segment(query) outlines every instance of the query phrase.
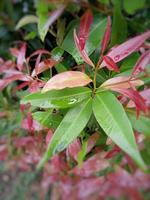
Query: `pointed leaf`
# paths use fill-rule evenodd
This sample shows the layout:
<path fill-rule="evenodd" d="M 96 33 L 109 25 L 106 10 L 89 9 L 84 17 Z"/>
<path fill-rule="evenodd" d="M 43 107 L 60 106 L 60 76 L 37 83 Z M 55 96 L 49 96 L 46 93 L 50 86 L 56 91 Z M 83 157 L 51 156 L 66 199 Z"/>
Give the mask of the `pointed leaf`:
<path fill-rule="evenodd" d="M 150 31 L 148 31 L 140 35 L 130 39 L 116 47 L 115 47 L 106 55 L 108 56 L 116 63 L 122 60 L 129 55 L 134 52 L 143 44 L 146 39 L 150 38 Z M 106 66 L 106 64 L 104 61 L 101 65 L 101 67 L 104 66 Z"/>
<path fill-rule="evenodd" d="M 146 67 L 149 63 L 150 65 L 150 50 L 146 51 L 145 51 L 138 60 L 133 69 L 132 74 L 133 76 L 138 75 L 138 73 L 143 71 Z"/>
<path fill-rule="evenodd" d="M 119 68 L 118 67 L 113 60 L 114 59 L 110 59 L 112 58 L 108 56 L 103 56 L 103 59 L 106 64 L 106 67 L 110 70 L 117 72 L 119 72 Z"/>
<path fill-rule="evenodd" d="M 87 75 L 81 72 L 77 71 L 66 71 L 68 72 L 63 72 L 56 75 L 51 78 L 46 84 L 42 90 L 42 92 L 45 92 L 49 90 L 55 89 L 57 90 L 65 88 L 71 88 L 75 87 L 84 86 L 88 84 L 93 81 L 87 76 Z"/>
<path fill-rule="evenodd" d="M 105 132 L 117 145 L 134 159 L 141 168 L 145 169 L 145 165 L 138 151 L 134 136 L 134 134 L 129 120 L 121 104 L 120 103 L 112 93 L 108 92 L 102 92 L 97 94 L 93 102 L 93 111 L 96 118 L 98 122 Z"/>
<path fill-rule="evenodd" d="M 79 135 L 86 125 L 91 115 L 92 111 L 92 101 L 93 100 L 89 99 L 88 100 L 77 106 L 68 111 L 68 112 L 62 121 L 59 126 L 56 130 L 53 136 L 46 152 L 40 163 L 38 164 L 38 168 L 41 168 L 45 162 L 55 154 L 63 150 Z"/>
<path fill-rule="evenodd" d="M 107 47 L 109 43 L 111 34 L 111 18 L 109 15 L 107 19 L 107 24 L 106 28 L 102 41 L 101 46 L 101 50 L 102 54 L 103 54 Z"/>
<path fill-rule="evenodd" d="M 71 107 L 80 102 L 90 97 L 91 95 L 91 90 L 88 88 L 84 87 L 80 87 L 78 88 L 69 88 L 61 90 L 52 90 L 45 93 L 41 93 L 41 92 L 31 94 L 26 96 L 21 102 L 24 104 L 29 103 L 34 106 L 37 106 L 43 108 L 64 108 Z"/>
<path fill-rule="evenodd" d="M 80 23 L 79 34 L 78 36 L 79 40 L 79 44 L 81 51 L 83 50 L 86 42 L 88 38 L 89 32 L 93 19 L 93 15 L 91 11 L 91 10 L 88 9 L 81 18 Z"/>
<path fill-rule="evenodd" d="M 88 56 L 90 56 L 97 47 L 98 49 L 101 40 L 103 36 L 106 24 L 106 19 L 100 20 L 100 16 L 99 15 L 95 15 L 94 18 L 91 29 L 89 33 L 89 36 L 84 49 L 86 50 Z M 66 51 L 73 56 L 77 63 L 78 64 L 84 63 L 80 55 L 78 50 L 75 46 L 74 42 L 73 33 L 74 29 L 76 29 L 78 25 L 78 21 L 76 20 L 77 21 L 73 21 L 71 25 L 72 25 L 66 37 L 65 38 L 61 47 Z"/>
<path fill-rule="evenodd" d="M 90 58 L 89 57 L 87 53 L 84 49 L 82 51 L 80 45 L 79 40 L 76 34 L 76 30 L 74 30 L 74 39 L 76 47 L 78 50 L 83 60 L 88 64 L 94 67 L 94 65 Z"/>
<path fill-rule="evenodd" d="M 139 79 L 133 79 L 135 78 L 131 79 L 130 77 L 123 76 L 120 76 L 116 77 L 109 79 L 103 83 L 100 87 L 102 87 L 106 89 L 117 88 L 123 88 L 127 89 L 133 87 L 142 85 L 145 83 L 141 80 Z"/>

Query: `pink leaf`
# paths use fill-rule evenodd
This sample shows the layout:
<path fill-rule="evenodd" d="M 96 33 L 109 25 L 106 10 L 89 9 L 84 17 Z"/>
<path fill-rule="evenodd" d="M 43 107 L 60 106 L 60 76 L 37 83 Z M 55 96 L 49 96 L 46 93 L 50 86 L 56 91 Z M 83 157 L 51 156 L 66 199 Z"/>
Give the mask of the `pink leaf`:
<path fill-rule="evenodd" d="M 122 60 L 129 55 L 134 52 L 137 51 L 144 42 L 144 41 L 150 37 L 150 31 L 148 31 L 140 35 L 130 39 L 114 48 L 106 55 L 108 56 L 116 63 Z M 106 65 L 105 61 L 104 60 L 102 64 L 101 63 L 101 67 L 107 66 Z"/>
<path fill-rule="evenodd" d="M 56 64 L 59 62 L 52 59 L 48 59 L 46 60 L 45 60 L 39 63 L 38 64 L 36 67 L 36 69 L 34 69 L 31 76 L 33 77 L 43 72 L 43 71 L 47 71 L 46 70 L 51 68 Z"/>
<path fill-rule="evenodd" d="M 100 87 L 102 87 L 106 89 L 118 88 L 122 89 L 121 88 L 123 89 L 124 87 L 124 89 L 133 88 L 136 86 L 139 86 L 144 84 L 144 82 L 143 81 L 139 79 L 135 79 L 133 78 L 131 79 L 130 77 L 120 76 L 118 77 L 116 77 L 109 79 L 103 83 Z"/>
<path fill-rule="evenodd" d="M 89 32 L 90 30 L 91 25 L 93 21 L 93 15 L 91 11 L 91 10 L 88 9 L 81 18 L 80 23 L 79 34 L 78 36 L 79 40 L 79 44 L 81 51 L 84 49 L 86 41 L 87 41 Z"/>
<path fill-rule="evenodd" d="M 23 43 L 21 46 L 20 51 L 19 49 L 19 53 L 17 59 L 17 66 L 20 71 L 22 71 L 23 67 L 23 64 L 25 60 L 26 48 L 26 43 Z"/>
<path fill-rule="evenodd" d="M 56 11 L 55 9 L 51 14 L 44 27 L 44 29 L 47 29 L 60 17 L 63 12 L 65 8 L 65 6 L 63 6 L 59 7 Z"/>
<path fill-rule="evenodd" d="M 117 72 L 119 72 L 119 68 L 118 67 L 115 63 L 111 57 L 107 56 L 103 56 L 103 60 L 105 61 L 106 65 L 106 67 L 110 70 Z"/>
<path fill-rule="evenodd" d="M 150 50 L 148 50 L 144 52 L 138 60 L 134 67 L 132 72 L 132 76 L 134 76 L 138 75 L 138 73 L 144 70 L 149 63 L 150 65 Z"/>
<path fill-rule="evenodd" d="M 70 156 L 75 160 L 77 161 L 78 155 L 78 154 L 81 150 L 81 144 L 79 139 L 75 139 L 74 142 L 71 143 L 68 147 L 66 152 L 68 156 Z"/>
<path fill-rule="evenodd" d="M 85 177 L 88 177 L 102 170 L 103 170 L 109 166 L 109 165 L 108 161 L 101 157 L 103 156 L 99 153 L 96 154 L 84 162 L 82 166 L 80 167 L 78 166 L 76 167 L 72 170 L 70 171 L 79 176 Z"/>
<path fill-rule="evenodd" d="M 76 30 L 74 30 L 74 39 L 76 47 L 78 50 L 83 60 L 88 64 L 93 67 L 94 67 L 94 65 L 92 61 L 90 59 L 87 53 L 84 49 L 82 50 L 81 50 L 79 42 L 79 40 L 76 34 Z"/>
<path fill-rule="evenodd" d="M 15 74 L 15 73 L 12 75 L 7 76 L 1 80 L 0 81 L 0 90 L 3 90 L 6 86 L 10 84 L 14 81 L 18 80 L 25 81 L 31 81 L 32 79 L 31 80 L 30 76 L 24 74 L 20 72 L 18 73 Z"/>
<path fill-rule="evenodd" d="M 41 49 L 37 50 L 30 55 L 27 59 L 27 62 L 28 64 L 31 58 L 40 54 L 43 55 L 41 54 L 46 54 L 50 55 L 50 52 L 44 49 Z"/>
<path fill-rule="evenodd" d="M 110 40 L 111 34 L 111 18 L 109 15 L 107 19 L 107 24 L 106 28 L 102 41 L 101 46 L 101 50 L 102 54 L 103 54 L 107 47 Z"/>
<path fill-rule="evenodd" d="M 66 87 L 71 88 L 75 87 L 84 86 L 88 84 L 93 81 L 87 76 L 87 75 L 81 72 L 77 71 L 66 71 L 68 72 L 63 72 L 56 75 L 49 80 L 46 84 L 42 90 L 42 92 L 45 92 L 49 90 L 56 89 L 56 90 L 66 88 Z"/>

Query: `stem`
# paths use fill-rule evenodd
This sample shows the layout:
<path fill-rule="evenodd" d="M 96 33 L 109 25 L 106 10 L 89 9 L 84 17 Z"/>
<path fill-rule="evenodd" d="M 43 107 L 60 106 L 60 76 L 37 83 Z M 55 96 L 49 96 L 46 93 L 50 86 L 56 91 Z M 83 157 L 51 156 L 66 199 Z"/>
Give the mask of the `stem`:
<path fill-rule="evenodd" d="M 101 54 L 97 64 L 95 68 L 94 75 L 93 83 L 94 87 L 93 93 L 95 93 L 96 89 L 96 82 L 97 74 L 99 67 L 100 63 L 101 65 L 103 54 Z"/>

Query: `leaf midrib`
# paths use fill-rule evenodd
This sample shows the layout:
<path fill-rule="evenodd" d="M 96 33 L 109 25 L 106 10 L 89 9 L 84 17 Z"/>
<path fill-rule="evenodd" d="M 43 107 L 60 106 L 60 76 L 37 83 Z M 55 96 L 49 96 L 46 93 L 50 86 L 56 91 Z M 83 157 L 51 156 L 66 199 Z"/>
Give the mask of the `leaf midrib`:
<path fill-rule="evenodd" d="M 97 94 L 97 97 L 102 103 L 105 107 L 105 109 L 106 109 L 108 113 L 110 113 L 110 115 L 111 115 L 113 120 L 117 126 L 118 126 L 122 133 L 123 132 L 124 133 L 124 129 L 122 132 L 122 127 L 121 129 L 120 124 L 117 123 L 115 119 L 114 121 L 115 117 L 113 114 L 114 113 L 111 113 L 104 102 L 104 100 L 103 102 Z M 128 137 L 125 137 L 125 134 L 123 134 L 123 135 L 126 141 L 127 140 L 129 143 L 130 145 L 130 140 L 129 142 Z M 137 151 L 136 145 L 136 143 L 134 147 L 132 147 L 134 151 L 134 149 L 135 147 Z M 108 111 L 109 111 L 110 112 L 108 112 Z M 133 135 L 133 134 L 132 133 L 132 135 Z M 134 140 L 133 139 L 133 141 L 134 141 Z"/>

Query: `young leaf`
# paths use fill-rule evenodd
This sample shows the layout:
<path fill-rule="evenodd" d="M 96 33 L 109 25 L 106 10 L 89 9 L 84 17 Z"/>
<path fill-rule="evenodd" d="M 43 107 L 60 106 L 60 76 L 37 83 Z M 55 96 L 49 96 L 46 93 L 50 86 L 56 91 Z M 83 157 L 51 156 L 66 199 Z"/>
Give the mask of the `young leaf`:
<path fill-rule="evenodd" d="M 82 86 L 84 86 L 88 84 L 93 81 L 86 75 L 87 74 L 77 71 L 66 71 L 68 72 L 63 72 L 56 75 L 51 78 L 46 84 L 42 90 L 43 93 L 49 90 L 55 89 L 56 90 L 62 89 L 65 88 L 72 88 Z"/>
<path fill-rule="evenodd" d="M 107 92 L 102 92 L 97 94 L 94 99 L 93 104 L 93 111 L 96 118 L 96 119 L 105 132 L 117 145 L 134 159 L 141 168 L 146 169 L 145 165 L 138 151 L 134 136 L 134 134 L 129 120 L 121 104 L 120 103 L 112 93 L 105 91 Z"/>
<path fill-rule="evenodd" d="M 74 39 L 76 47 L 78 50 L 82 58 L 85 62 L 91 66 L 95 67 L 94 66 L 94 64 L 93 63 L 89 57 L 87 53 L 84 49 L 82 51 L 81 49 L 79 40 L 76 34 L 76 30 L 74 30 Z"/>
<path fill-rule="evenodd" d="M 75 107 L 68 111 L 68 112 L 62 121 L 59 126 L 56 130 L 50 142 L 46 152 L 41 161 L 38 165 L 38 168 L 41 168 L 47 160 L 51 158 L 54 154 L 63 150 L 79 135 L 86 125 L 91 115 L 92 111 L 92 100 L 91 98 L 85 101 L 81 104 Z"/>
<path fill-rule="evenodd" d="M 150 31 L 148 31 L 140 35 L 130 39 L 116 47 L 115 47 L 106 55 L 108 56 L 116 63 L 122 60 L 129 55 L 134 52 L 138 50 L 137 49 L 144 43 L 144 41 L 150 37 Z M 104 66 L 106 66 L 106 64 L 107 63 L 103 62 L 101 67 Z"/>
<path fill-rule="evenodd" d="M 88 56 L 90 56 L 96 48 L 98 48 L 103 36 L 106 24 L 106 19 L 100 20 L 100 16 L 99 15 L 95 15 L 94 18 L 91 29 L 89 33 L 89 36 L 84 49 L 86 50 Z M 64 40 L 62 45 L 62 49 L 63 49 L 73 56 L 77 63 L 79 64 L 83 63 L 83 60 L 80 55 L 79 52 L 75 46 L 74 41 L 73 35 L 74 29 L 76 29 L 78 24 L 76 20 L 73 24 L 72 22 L 72 26 L 70 30 Z"/>
<path fill-rule="evenodd" d="M 83 50 L 86 42 L 88 38 L 89 31 L 93 20 L 93 15 L 91 11 L 91 10 L 88 9 L 81 18 L 80 23 L 79 34 L 78 36 L 79 40 L 79 44 L 81 51 Z"/>
<path fill-rule="evenodd" d="M 138 75 L 139 73 L 140 72 L 141 72 L 145 69 L 148 64 L 150 64 L 150 50 L 148 50 L 144 52 L 138 60 L 134 67 L 132 72 L 132 76 Z"/>
<path fill-rule="evenodd" d="M 30 94 L 25 97 L 21 100 L 22 104 L 30 103 L 31 105 L 36 106 L 43 108 L 64 108 L 71 107 L 80 102 L 90 97 L 91 95 L 91 90 L 88 88 L 84 87 L 80 87 L 78 88 L 68 88 L 61 90 L 52 90 L 45 93 L 41 93 L 41 92 Z"/>
<path fill-rule="evenodd" d="M 143 85 L 145 83 L 142 80 L 138 79 L 131 78 L 127 76 L 120 76 L 116 77 L 109 79 L 103 83 L 100 87 L 102 87 L 106 89 L 118 88 L 127 89 L 133 87 L 133 88 L 137 86 Z"/>
<path fill-rule="evenodd" d="M 109 43 L 111 34 L 111 18 L 109 15 L 107 19 L 107 24 L 106 28 L 102 41 L 101 45 L 101 49 L 102 55 L 104 53 Z"/>
<path fill-rule="evenodd" d="M 107 56 L 103 56 L 103 59 L 106 64 L 106 67 L 110 70 L 117 72 L 119 72 L 119 69 L 115 62 L 114 63 L 113 59 L 110 58 L 112 57 Z"/>

